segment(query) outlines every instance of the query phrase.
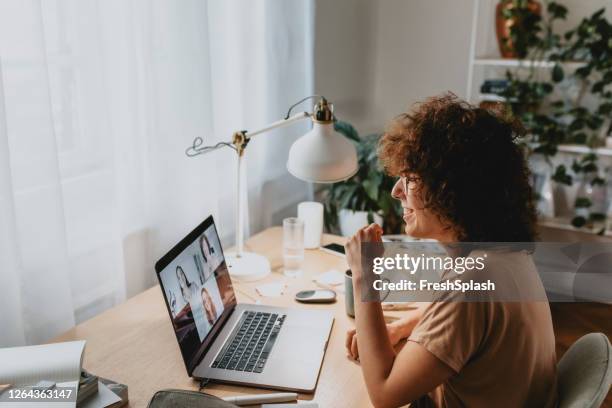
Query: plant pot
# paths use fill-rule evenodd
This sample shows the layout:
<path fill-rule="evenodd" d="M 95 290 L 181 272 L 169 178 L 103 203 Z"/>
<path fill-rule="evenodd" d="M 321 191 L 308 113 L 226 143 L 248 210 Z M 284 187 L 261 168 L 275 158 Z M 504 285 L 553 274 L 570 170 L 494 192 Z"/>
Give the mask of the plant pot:
<path fill-rule="evenodd" d="M 353 235 L 361 228 L 369 224 L 367 211 L 355 211 L 348 209 L 341 209 L 338 213 L 338 218 L 340 230 L 342 236 L 348 237 Z M 373 213 L 374 222 L 382 227 L 383 225 L 383 218 L 379 214 Z"/>
<path fill-rule="evenodd" d="M 524 58 L 526 55 L 517 51 L 515 46 L 510 39 L 510 32 L 511 28 L 516 26 L 520 28 L 522 23 L 518 17 L 506 18 L 503 13 L 507 10 L 512 10 L 515 6 L 515 2 L 512 0 L 500 0 L 496 7 L 496 32 L 500 53 L 503 58 Z M 542 6 L 538 1 L 532 0 L 528 0 L 527 5 L 527 9 L 532 13 L 536 15 L 541 15 Z"/>

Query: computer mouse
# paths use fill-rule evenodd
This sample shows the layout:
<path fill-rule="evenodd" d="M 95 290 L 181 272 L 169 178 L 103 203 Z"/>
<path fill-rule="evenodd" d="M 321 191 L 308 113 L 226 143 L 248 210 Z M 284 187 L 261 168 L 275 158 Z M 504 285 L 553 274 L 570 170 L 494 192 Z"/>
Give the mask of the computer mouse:
<path fill-rule="evenodd" d="M 315 290 L 305 290 L 298 292 L 295 296 L 295 300 L 302 303 L 331 303 L 335 302 L 336 298 L 336 294 L 333 290 L 323 289 L 319 289 Z"/>

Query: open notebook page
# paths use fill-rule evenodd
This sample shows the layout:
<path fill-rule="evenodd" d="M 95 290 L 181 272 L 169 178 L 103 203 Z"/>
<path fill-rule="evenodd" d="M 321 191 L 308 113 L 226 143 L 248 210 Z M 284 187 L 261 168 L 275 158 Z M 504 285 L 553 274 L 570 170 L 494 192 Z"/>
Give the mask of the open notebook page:
<path fill-rule="evenodd" d="M 66 342 L 32 346 L 5 348 L 0 349 L 0 384 L 12 384 L 16 386 L 22 386 L 33 385 L 42 380 L 49 380 L 57 383 L 78 382 L 80 375 L 85 341 Z"/>

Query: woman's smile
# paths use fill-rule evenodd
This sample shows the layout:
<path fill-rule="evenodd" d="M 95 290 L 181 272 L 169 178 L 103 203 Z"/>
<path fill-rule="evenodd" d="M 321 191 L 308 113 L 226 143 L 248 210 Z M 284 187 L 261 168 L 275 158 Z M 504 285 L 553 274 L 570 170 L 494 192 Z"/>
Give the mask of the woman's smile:
<path fill-rule="evenodd" d="M 403 219 L 406 221 L 412 217 L 413 215 L 414 217 L 414 209 L 403 207 Z"/>

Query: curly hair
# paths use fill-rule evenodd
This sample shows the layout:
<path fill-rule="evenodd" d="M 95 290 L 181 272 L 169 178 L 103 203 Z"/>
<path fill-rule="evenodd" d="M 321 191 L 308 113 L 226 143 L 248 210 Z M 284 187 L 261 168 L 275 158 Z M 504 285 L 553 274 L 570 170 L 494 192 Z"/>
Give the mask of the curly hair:
<path fill-rule="evenodd" d="M 446 93 L 416 105 L 414 109 L 395 118 L 379 142 L 378 151 L 379 159 L 386 172 L 395 176 L 409 174 L 417 176 L 420 181 L 421 193 L 424 205 L 442 220 L 451 223 L 461 242 L 533 242 L 536 237 L 536 214 L 530 181 L 530 175 L 523 150 L 515 141 L 523 132 L 521 125 L 504 117 L 501 113 L 474 107 L 459 99 L 453 93 Z"/>

